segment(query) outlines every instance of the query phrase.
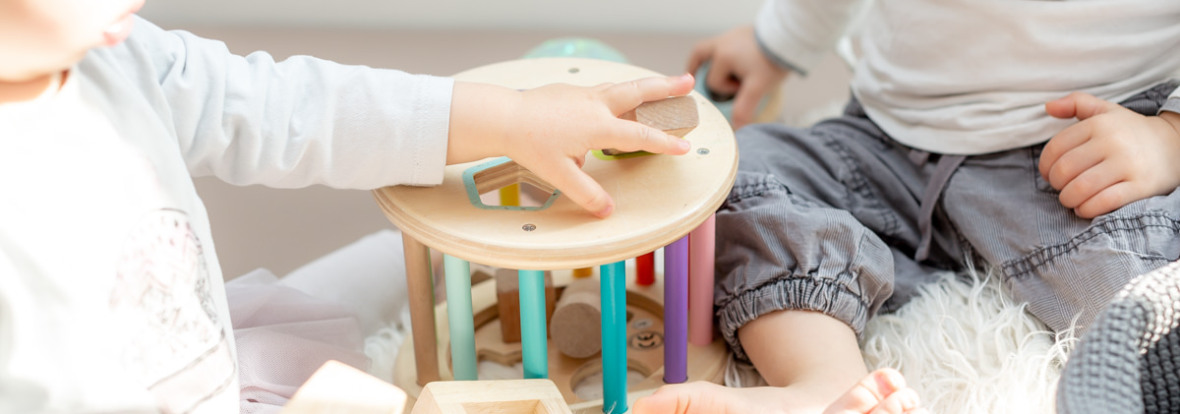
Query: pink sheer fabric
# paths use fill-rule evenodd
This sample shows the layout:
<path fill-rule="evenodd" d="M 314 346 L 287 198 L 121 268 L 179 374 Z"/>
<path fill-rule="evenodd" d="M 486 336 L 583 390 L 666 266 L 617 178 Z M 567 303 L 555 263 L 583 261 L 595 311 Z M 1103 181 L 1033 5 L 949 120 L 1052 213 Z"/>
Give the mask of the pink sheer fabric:
<path fill-rule="evenodd" d="M 276 277 L 268 271 L 260 269 L 234 280 L 226 286 L 234 329 L 239 366 L 242 413 L 277 412 L 316 369 L 328 360 L 337 360 L 362 370 L 368 370 L 369 360 L 363 353 L 363 338 L 359 323 L 354 313 L 338 304 L 313 297 L 295 289 L 281 285 Z"/>
<path fill-rule="evenodd" d="M 367 337 L 374 336 L 386 342 L 390 341 L 389 329 L 401 330 L 397 317 L 406 306 L 400 233 L 383 230 L 327 255 L 280 279 L 265 269 L 259 269 L 227 282 L 226 289 L 234 331 L 239 366 L 241 413 L 277 413 L 303 383 L 327 360 L 336 360 L 372 373 L 372 363 L 365 353 Z M 395 343 L 377 347 L 384 353 L 397 348 Z M 391 372 L 393 367 L 381 367 L 378 371 Z M 383 362 L 392 357 L 381 355 Z"/>

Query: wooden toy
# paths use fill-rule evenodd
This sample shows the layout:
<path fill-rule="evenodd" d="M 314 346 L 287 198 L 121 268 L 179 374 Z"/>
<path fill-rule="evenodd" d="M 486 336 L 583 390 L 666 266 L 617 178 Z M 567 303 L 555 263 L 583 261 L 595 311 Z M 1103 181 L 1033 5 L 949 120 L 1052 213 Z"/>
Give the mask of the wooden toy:
<path fill-rule="evenodd" d="M 691 96 L 682 96 L 646 103 L 633 110 L 620 115 L 620 118 L 631 120 L 659 129 L 673 136 L 682 137 L 699 125 L 699 113 L 695 110 L 696 102 Z"/>
<path fill-rule="evenodd" d="M 471 359 L 523 364 L 524 378 L 550 378 L 575 412 L 624 412 L 635 396 L 670 381 L 701 380 L 720 381 L 725 361 L 725 346 L 720 340 L 686 343 L 696 325 L 688 323 L 689 315 L 711 315 L 711 301 L 690 300 L 689 280 L 711 286 L 712 271 L 692 272 L 688 252 L 711 256 L 712 243 L 696 247 L 690 232 L 707 222 L 727 196 L 736 174 L 737 150 L 728 121 L 695 91 L 687 98 L 651 103 L 696 108 L 697 126 L 682 136 L 693 145 L 689 154 L 678 156 L 659 155 L 609 159 L 587 157 L 583 169 L 612 195 L 617 206 L 610 218 L 598 219 L 556 192 L 540 207 L 481 205 L 478 195 L 520 182 L 550 191 L 548 184 L 508 160 L 486 160 L 446 167 L 443 183 L 434 187 L 389 186 L 373 192 L 385 215 L 403 232 L 411 305 L 412 341 L 407 341 L 399 356 L 394 382 L 413 398 L 420 395 L 422 385 L 441 379 L 478 378 L 470 372 Z M 546 303 L 552 295 L 544 288 L 543 270 L 552 270 L 558 292 L 574 280 L 569 270 L 599 265 L 601 355 L 574 359 L 548 347 Z M 659 74 L 621 63 L 571 58 L 538 58 L 489 65 L 458 74 L 456 79 L 527 89 L 558 82 L 586 86 L 637 79 Z M 447 304 L 433 307 L 428 247 L 459 260 L 518 271 L 521 344 L 504 343 L 500 335 L 500 320 L 494 284 L 485 282 L 471 287 L 458 280 L 447 294 Z M 629 283 L 625 260 L 664 248 L 666 279 L 643 285 Z M 578 396 L 572 388 L 599 372 L 603 375 L 602 398 Z M 641 107 L 636 112 L 636 121 L 659 122 Z M 469 273 L 456 262 L 456 278 L 470 280 Z M 627 384 L 628 369 L 645 379 Z M 709 309 L 689 310 L 690 302 Z M 444 284 L 453 285 L 449 274 Z"/>
<path fill-rule="evenodd" d="M 284 414 L 326 414 L 339 413 L 362 414 L 401 414 L 406 410 L 407 396 L 404 391 L 388 383 L 350 366 L 337 361 L 328 361 L 315 372 L 296 392 L 280 412 Z"/>
<path fill-rule="evenodd" d="M 550 320 L 552 341 L 559 352 L 574 358 L 587 358 L 600 353 L 602 341 L 600 295 L 600 284 L 596 279 L 576 278 L 563 291 Z M 501 313 L 501 324 L 505 324 L 505 319 Z"/>
<path fill-rule="evenodd" d="M 505 343 L 517 343 L 521 341 L 521 336 L 518 276 L 515 270 L 507 269 L 497 269 L 494 275 L 497 293 L 497 304 L 500 316 L 501 338 Z M 557 303 L 556 291 L 550 272 L 545 272 L 544 281 L 546 308 L 546 315 L 554 316 Z"/>
<path fill-rule="evenodd" d="M 654 266 L 655 260 L 655 255 L 653 251 L 636 257 L 636 265 L 637 283 L 646 286 L 653 284 L 655 280 L 655 270 Z"/>
<path fill-rule="evenodd" d="M 715 224 L 715 216 L 710 216 L 705 222 L 690 233 L 689 270 L 689 289 L 688 308 L 690 313 L 688 317 L 690 328 L 690 342 L 695 345 L 704 346 L 713 341 L 713 316 L 712 307 L 714 292 L 713 276 L 714 268 Z"/>
<path fill-rule="evenodd" d="M 619 116 L 620 118 L 635 121 L 655 128 L 674 136 L 682 137 L 695 128 L 699 123 L 698 113 L 695 109 L 696 102 L 689 96 L 682 96 L 644 104 Z M 610 156 L 617 156 L 627 153 L 613 149 L 603 149 L 602 154 Z"/>
<path fill-rule="evenodd" d="M 425 388 L 410 414 L 509 414 L 513 413 L 530 414 L 567 414 L 571 413 L 557 389 L 551 381 L 540 379 L 522 380 L 462 381 L 447 381 L 431 382 Z"/>
<path fill-rule="evenodd" d="M 663 287 L 660 279 L 650 286 L 639 286 L 632 281 L 627 285 L 626 314 L 631 314 L 625 331 L 627 368 L 642 375 L 642 380 L 628 383 L 626 399 L 629 403 L 664 384 Z M 522 348 L 520 343 L 506 343 L 500 340 L 499 318 L 495 285 L 491 281 L 472 286 L 473 315 L 476 349 L 477 359 L 509 366 L 522 363 Z M 552 347 L 548 354 L 549 379 L 556 385 L 573 412 L 581 414 L 597 414 L 603 412 L 603 400 L 597 396 L 587 397 L 579 396 L 575 387 L 604 370 L 601 355 L 584 358 L 571 358 Z M 688 376 L 690 380 L 721 382 L 727 360 L 727 349 L 722 340 L 718 339 L 706 346 L 688 345 Z M 416 385 L 415 360 L 413 343 L 407 340 L 397 356 L 393 383 L 405 390 L 411 399 L 418 398 L 423 387 Z M 447 307 L 440 303 L 436 308 L 438 338 L 436 349 L 442 356 L 439 361 L 442 377 L 451 379 L 445 354 L 450 344 Z M 576 280 L 569 271 L 553 271 L 553 276 L 560 299 L 566 288 Z"/>

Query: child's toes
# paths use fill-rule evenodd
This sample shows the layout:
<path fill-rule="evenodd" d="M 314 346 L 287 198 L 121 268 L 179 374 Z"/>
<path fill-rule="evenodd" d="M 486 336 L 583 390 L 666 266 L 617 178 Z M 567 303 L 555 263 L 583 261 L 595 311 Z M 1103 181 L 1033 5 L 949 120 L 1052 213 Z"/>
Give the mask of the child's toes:
<path fill-rule="evenodd" d="M 899 390 L 908 389 L 903 376 L 897 371 L 891 368 L 883 368 L 874 371 L 862 379 L 848 391 L 829 406 L 824 412 L 830 414 L 861 413 L 870 413 L 889 397 Z M 918 395 L 911 390 L 912 396 L 916 401 Z M 893 411 L 883 411 L 888 413 Z"/>
<path fill-rule="evenodd" d="M 870 413 L 873 414 L 900 414 L 911 413 L 920 408 L 920 400 L 917 393 L 911 388 L 903 388 L 891 394 L 878 404 Z"/>

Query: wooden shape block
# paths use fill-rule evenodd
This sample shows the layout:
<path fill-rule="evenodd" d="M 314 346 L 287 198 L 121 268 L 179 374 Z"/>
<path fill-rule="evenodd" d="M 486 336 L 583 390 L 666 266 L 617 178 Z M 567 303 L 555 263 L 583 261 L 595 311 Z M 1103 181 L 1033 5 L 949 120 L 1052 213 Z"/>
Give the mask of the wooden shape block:
<path fill-rule="evenodd" d="M 496 287 L 502 341 L 506 343 L 519 343 L 521 338 L 519 291 L 519 278 L 517 270 L 509 269 L 497 269 L 494 276 Z M 546 316 L 548 322 L 555 310 L 557 297 L 551 273 L 546 270 L 545 277 Z"/>
<path fill-rule="evenodd" d="M 430 383 L 423 390 L 410 414 L 500 414 L 511 413 L 534 414 L 570 414 L 571 412 L 554 383 L 544 379 L 528 379 L 522 380 L 469 381 L 443 381 Z"/>
<path fill-rule="evenodd" d="M 554 346 L 565 355 L 575 358 L 587 358 L 599 353 L 602 345 L 601 336 L 601 304 L 598 280 L 589 278 L 575 280 L 565 288 L 552 314 L 550 333 Z"/>
<path fill-rule="evenodd" d="M 282 410 L 281 414 L 315 414 L 338 413 L 380 414 L 402 414 L 406 407 L 407 396 L 404 391 L 388 383 L 350 366 L 337 361 L 328 361 L 315 372 L 298 390 Z"/>
<path fill-rule="evenodd" d="M 680 96 L 657 101 L 647 102 L 640 105 L 635 109 L 618 116 L 622 119 L 631 120 L 660 130 L 671 135 L 682 138 L 698 126 L 699 118 L 695 100 L 689 96 Z M 614 149 L 603 149 L 602 154 L 610 156 L 615 156 L 628 153 Z"/>
<path fill-rule="evenodd" d="M 645 125 L 655 128 L 678 137 L 683 137 L 698 126 L 699 118 L 695 100 L 688 96 L 681 96 L 643 103 L 635 109 L 619 116 L 623 119 L 633 120 Z"/>

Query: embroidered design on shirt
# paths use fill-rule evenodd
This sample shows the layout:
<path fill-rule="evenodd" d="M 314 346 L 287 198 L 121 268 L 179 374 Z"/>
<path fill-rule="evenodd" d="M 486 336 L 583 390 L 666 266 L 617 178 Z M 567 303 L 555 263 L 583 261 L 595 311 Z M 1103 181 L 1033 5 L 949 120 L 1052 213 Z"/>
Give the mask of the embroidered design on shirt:
<path fill-rule="evenodd" d="M 125 325 L 129 335 L 123 355 L 124 366 L 134 370 L 156 397 L 158 406 L 163 412 L 180 413 L 192 411 L 209 399 L 225 390 L 236 375 L 236 365 L 224 330 L 215 307 L 210 277 L 200 243 L 193 231 L 185 213 L 177 210 L 163 209 L 148 213 L 130 233 L 117 264 L 116 285 L 110 296 L 111 309 Z"/>

